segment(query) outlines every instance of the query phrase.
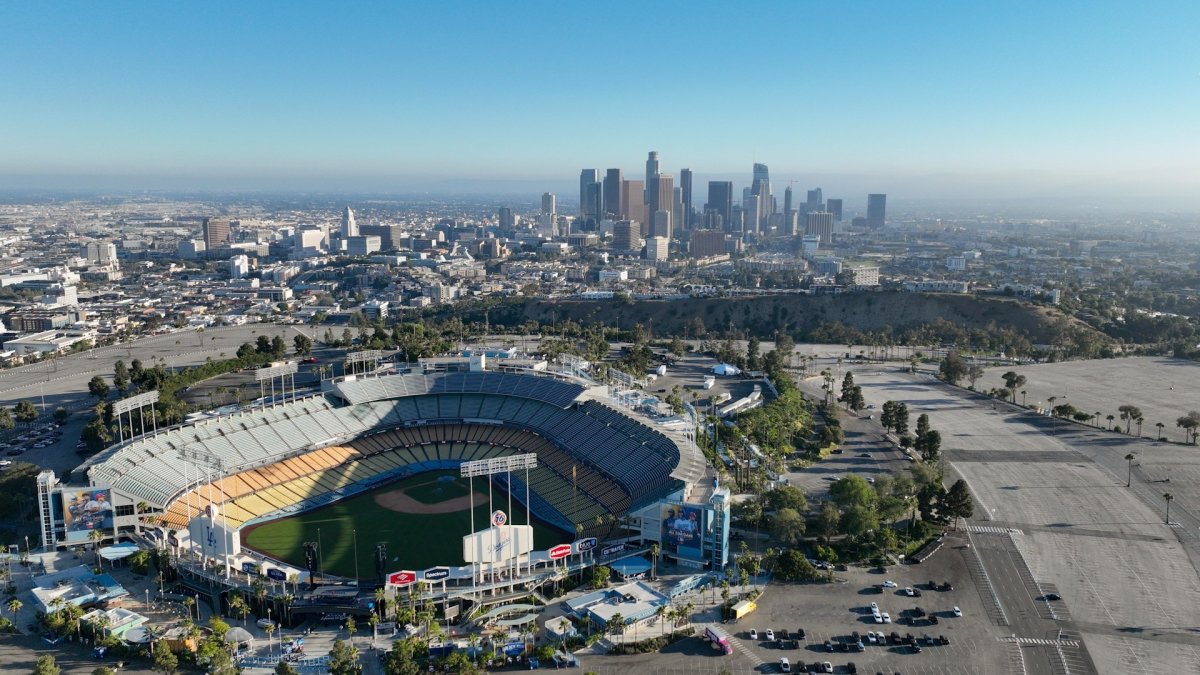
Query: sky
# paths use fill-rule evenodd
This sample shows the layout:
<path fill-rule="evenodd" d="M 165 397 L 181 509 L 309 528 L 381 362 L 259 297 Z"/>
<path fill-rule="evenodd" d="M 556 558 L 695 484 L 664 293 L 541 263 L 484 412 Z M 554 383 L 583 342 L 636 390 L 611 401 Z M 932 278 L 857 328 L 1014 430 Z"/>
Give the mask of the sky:
<path fill-rule="evenodd" d="M 647 150 L 659 150 L 665 172 L 690 167 L 698 179 L 727 178 L 748 185 L 753 161 L 770 164 L 773 180 L 850 193 L 874 191 L 933 198 L 1062 198 L 1129 201 L 1152 199 L 1200 211 L 1200 2 L 1168 2 L 650 2 L 76 2 L 36 3 L 0 0 L 0 188 L 244 189 L 561 192 L 570 200 L 583 167 L 621 167 L 629 174 L 643 174 Z"/>

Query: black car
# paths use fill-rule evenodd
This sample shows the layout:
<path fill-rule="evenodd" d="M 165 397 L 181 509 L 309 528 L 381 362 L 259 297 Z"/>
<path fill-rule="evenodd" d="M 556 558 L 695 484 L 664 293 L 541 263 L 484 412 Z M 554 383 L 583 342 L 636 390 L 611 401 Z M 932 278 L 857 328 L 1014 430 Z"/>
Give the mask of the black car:
<path fill-rule="evenodd" d="M 941 586 L 939 590 L 944 591 L 953 591 L 954 589 L 953 585 L 950 582 L 946 581 Z"/>
<path fill-rule="evenodd" d="M 800 644 L 799 640 L 793 639 L 791 642 L 791 648 L 794 649 L 798 649 L 800 648 Z"/>
<path fill-rule="evenodd" d="M 779 629 L 778 636 L 781 641 L 790 639 L 789 633 L 788 633 L 787 629 Z"/>
<path fill-rule="evenodd" d="M 930 623 L 933 625 L 938 625 L 939 621 L 938 617 L 934 614 L 929 614 L 928 618 Z"/>
<path fill-rule="evenodd" d="M 917 617 L 922 617 L 926 615 L 926 611 L 919 606 L 918 606 L 913 609 L 913 615 Z"/>
<path fill-rule="evenodd" d="M 910 648 L 913 653 L 919 653 L 923 650 L 922 649 L 920 645 L 914 642 L 915 643 L 910 644 Z"/>
<path fill-rule="evenodd" d="M 1048 593 L 1043 596 L 1045 601 L 1061 601 L 1061 596 L 1057 593 Z"/>
<path fill-rule="evenodd" d="M 857 668 L 855 662 L 849 662 L 847 665 L 847 672 L 853 675 L 857 674 Z"/>
<path fill-rule="evenodd" d="M 929 580 L 927 586 L 928 590 L 933 591 L 938 590 L 938 585 L 934 580 Z"/>
<path fill-rule="evenodd" d="M 939 638 L 939 643 L 942 645 L 947 645 L 950 643 L 949 642 L 948 638 L 944 635 L 940 635 Z"/>
<path fill-rule="evenodd" d="M 795 633 L 795 638 L 801 640 L 806 640 L 806 631 L 802 628 L 798 628 Z"/>
<path fill-rule="evenodd" d="M 921 597 L 922 593 L 921 593 L 920 589 L 914 587 L 913 592 L 913 597 Z"/>
<path fill-rule="evenodd" d="M 825 640 L 824 646 L 827 652 L 832 652 L 834 651 L 834 647 L 832 642 L 827 640 L 826 642 Z"/>

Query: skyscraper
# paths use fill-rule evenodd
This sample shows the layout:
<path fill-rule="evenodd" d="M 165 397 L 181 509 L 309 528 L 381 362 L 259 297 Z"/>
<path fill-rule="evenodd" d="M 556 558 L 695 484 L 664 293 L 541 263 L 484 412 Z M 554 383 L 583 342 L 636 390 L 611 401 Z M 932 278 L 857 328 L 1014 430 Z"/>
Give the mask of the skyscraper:
<path fill-rule="evenodd" d="M 622 220 L 614 224 L 613 229 L 613 242 L 612 246 L 614 250 L 623 252 L 640 251 L 643 245 L 640 225 L 635 222 L 627 220 Z"/>
<path fill-rule="evenodd" d="M 230 220 L 222 218 L 215 218 L 205 217 L 202 223 L 202 235 L 207 251 L 211 251 L 221 248 L 228 248 L 231 241 L 231 237 Z"/>
<path fill-rule="evenodd" d="M 599 182 L 599 171 L 596 169 L 585 169 L 581 171 L 580 180 L 580 188 L 579 197 L 580 205 L 579 214 L 581 218 L 598 218 L 599 213 L 590 209 L 588 197 L 589 186 Z"/>
<path fill-rule="evenodd" d="M 831 213 L 825 212 L 812 212 L 807 214 L 806 220 L 805 235 L 816 235 L 820 237 L 820 244 L 827 244 L 832 241 L 833 227 L 833 218 Z"/>
<path fill-rule="evenodd" d="M 552 216 L 557 213 L 556 206 L 556 195 L 548 192 L 542 195 L 541 202 L 541 212 L 543 215 Z"/>
<path fill-rule="evenodd" d="M 792 209 L 793 195 L 793 188 L 789 186 L 785 189 L 784 204 L 784 213 L 785 217 L 789 217 Z"/>
<path fill-rule="evenodd" d="M 733 201 L 733 185 L 731 181 L 709 181 L 708 186 L 708 200 L 704 210 L 714 212 L 721 217 L 723 225 L 728 231 L 732 223 Z"/>
<path fill-rule="evenodd" d="M 354 213 L 350 207 L 346 206 L 343 211 L 340 228 L 340 236 L 344 240 L 350 237 L 359 236 L 359 229 L 355 219 Z"/>
<path fill-rule="evenodd" d="M 658 186 L 660 171 L 659 152 L 650 150 L 646 164 L 645 193 L 644 203 L 647 205 L 647 213 L 652 214 L 657 210 L 659 202 L 659 186 Z"/>
<path fill-rule="evenodd" d="M 754 194 L 758 195 L 759 181 L 765 181 L 767 194 L 770 194 L 769 173 L 767 165 L 758 163 L 754 163 L 753 169 L 752 185 L 754 189 Z"/>
<path fill-rule="evenodd" d="M 501 207 L 498 211 L 499 229 L 504 232 L 511 233 L 515 227 L 515 218 L 512 209 L 507 207 Z"/>
<path fill-rule="evenodd" d="M 656 210 L 664 210 L 670 212 L 673 210 L 674 202 L 674 177 L 669 174 L 660 174 L 657 178 L 657 201 L 652 205 Z"/>
<path fill-rule="evenodd" d="M 680 187 L 682 191 L 681 199 L 683 208 L 682 219 L 677 222 L 678 226 L 686 231 L 692 229 L 693 213 L 693 174 L 690 169 L 685 168 L 681 170 L 680 179 Z"/>
<path fill-rule="evenodd" d="M 832 214 L 836 222 L 842 222 L 843 203 L 842 199 L 829 198 L 826 203 L 826 210 Z"/>
<path fill-rule="evenodd" d="M 649 237 L 660 237 L 667 240 L 671 239 L 672 229 L 672 213 L 669 211 L 659 209 L 654 215 L 653 224 L 648 233 Z"/>
<path fill-rule="evenodd" d="M 622 168 L 609 168 L 606 172 L 603 182 L 603 207 L 602 216 L 606 218 L 622 218 L 626 217 L 621 208 L 621 186 L 623 179 Z"/>
<path fill-rule="evenodd" d="M 628 180 L 622 180 L 620 203 L 620 211 L 625 219 L 631 220 L 641 223 L 646 222 L 644 195 L 644 181 Z"/>
<path fill-rule="evenodd" d="M 807 192 L 807 198 L 806 202 L 809 207 L 809 211 L 819 211 L 820 207 L 823 202 L 823 192 L 821 188 L 816 188 Z"/>
<path fill-rule="evenodd" d="M 886 222 L 886 194 L 869 194 L 867 208 L 867 227 L 874 229 L 882 228 Z"/>

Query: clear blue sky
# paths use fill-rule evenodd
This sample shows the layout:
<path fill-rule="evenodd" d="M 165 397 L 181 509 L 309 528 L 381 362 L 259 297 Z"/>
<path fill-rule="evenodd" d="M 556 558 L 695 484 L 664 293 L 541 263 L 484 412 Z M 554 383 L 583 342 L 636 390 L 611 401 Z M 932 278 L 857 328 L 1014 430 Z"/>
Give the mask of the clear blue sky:
<path fill-rule="evenodd" d="M 753 160 L 770 164 L 773 176 L 917 194 L 993 194 L 1050 187 L 1079 193 L 1190 198 L 1200 192 L 1200 2 L 717 2 L 319 2 L 1 2 L 0 7 L 0 130 L 0 185 L 95 184 L 101 185 L 403 189 L 442 184 L 561 188 L 576 182 L 579 168 L 619 166 L 640 174 L 648 149 L 661 151 L 664 170 L 692 167 L 700 177 L 727 173 L 745 183 Z"/>

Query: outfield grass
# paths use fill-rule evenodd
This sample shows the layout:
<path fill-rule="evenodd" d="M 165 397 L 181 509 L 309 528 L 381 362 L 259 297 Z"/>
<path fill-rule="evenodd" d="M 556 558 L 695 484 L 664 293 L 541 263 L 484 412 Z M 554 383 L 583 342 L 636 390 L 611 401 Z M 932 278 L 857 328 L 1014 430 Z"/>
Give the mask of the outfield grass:
<path fill-rule="evenodd" d="M 404 569 L 420 570 L 439 565 L 463 566 L 462 537 L 471 532 L 471 517 L 468 509 L 442 514 L 405 514 L 392 511 L 376 504 L 373 498 L 376 494 L 402 489 L 422 503 L 434 503 L 467 495 L 466 483 L 437 481 L 438 476 L 457 475 L 457 471 L 439 471 L 420 474 L 318 509 L 258 525 L 242 532 L 242 544 L 303 569 L 303 542 L 320 541 L 324 572 L 338 576 L 355 577 L 354 533 L 357 529 L 358 575 L 366 580 L 375 577 L 374 555 L 377 542 L 387 543 L 388 572 Z M 543 550 L 570 539 L 564 532 L 533 519 L 535 548 Z M 475 528 L 481 530 L 488 526 L 490 513 L 485 503 L 475 508 Z M 514 500 L 510 523 L 525 524 L 525 510 Z M 507 512 L 507 498 L 500 490 L 493 492 L 494 506 Z M 486 492 L 486 483 L 476 479 L 476 491 Z M 436 488 L 443 489 L 440 497 L 434 494 Z M 412 492 L 414 486 L 422 498 Z"/>

